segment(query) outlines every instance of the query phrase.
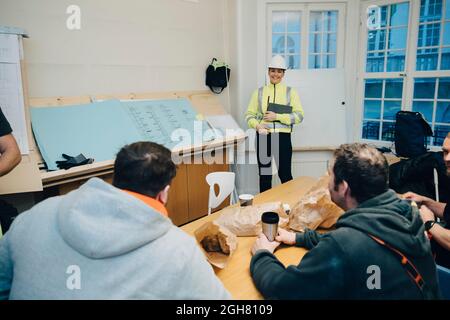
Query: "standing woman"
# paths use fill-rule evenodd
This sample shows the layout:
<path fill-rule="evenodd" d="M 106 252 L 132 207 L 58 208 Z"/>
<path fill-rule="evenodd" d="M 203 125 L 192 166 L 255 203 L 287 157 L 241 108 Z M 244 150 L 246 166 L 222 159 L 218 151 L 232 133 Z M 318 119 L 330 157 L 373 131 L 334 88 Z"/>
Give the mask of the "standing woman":
<path fill-rule="evenodd" d="M 285 74 L 286 66 L 284 58 L 279 55 L 273 57 L 268 67 L 268 73 L 270 80 L 269 84 L 254 91 L 251 98 L 246 115 L 246 120 L 250 128 L 256 129 L 257 133 L 257 155 L 258 163 L 260 192 L 270 189 L 272 185 L 272 176 L 271 159 L 273 154 L 277 165 L 279 177 L 282 183 L 292 180 L 292 151 L 291 134 L 293 125 L 299 123 L 303 120 L 304 114 L 298 94 L 294 88 L 288 87 L 281 83 Z M 289 112 L 279 112 L 267 111 L 269 103 L 288 106 L 283 108 L 289 110 Z"/>

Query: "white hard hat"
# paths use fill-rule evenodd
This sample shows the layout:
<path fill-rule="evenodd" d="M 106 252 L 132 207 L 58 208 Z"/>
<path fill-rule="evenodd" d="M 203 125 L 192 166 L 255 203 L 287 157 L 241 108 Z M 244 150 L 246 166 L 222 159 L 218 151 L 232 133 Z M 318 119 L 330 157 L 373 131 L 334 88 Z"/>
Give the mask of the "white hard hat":
<path fill-rule="evenodd" d="M 285 59 L 280 55 L 275 55 L 277 56 L 272 57 L 270 64 L 269 63 L 268 68 L 282 69 L 284 70 L 288 69 L 286 67 Z"/>

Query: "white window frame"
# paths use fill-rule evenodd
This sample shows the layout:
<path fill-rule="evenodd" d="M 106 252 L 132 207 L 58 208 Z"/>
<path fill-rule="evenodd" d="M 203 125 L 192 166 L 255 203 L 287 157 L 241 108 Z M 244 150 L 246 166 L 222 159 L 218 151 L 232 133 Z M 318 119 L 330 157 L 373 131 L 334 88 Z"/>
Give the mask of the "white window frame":
<path fill-rule="evenodd" d="M 420 0 L 367 0 L 361 2 L 360 11 L 360 37 L 361 49 L 359 53 L 359 58 L 357 82 L 357 99 L 355 121 L 355 141 L 360 141 L 377 145 L 390 147 L 394 142 L 388 141 L 363 139 L 362 134 L 364 114 L 364 84 L 366 79 L 398 79 L 403 78 L 404 84 L 403 86 L 401 110 L 411 111 L 413 102 L 414 82 L 415 78 L 428 78 L 450 77 L 450 70 L 420 71 L 416 71 L 417 45 L 419 28 L 420 6 Z M 407 39 L 405 61 L 405 70 L 402 72 L 378 72 L 376 73 L 366 72 L 367 42 L 367 37 L 368 31 L 366 22 L 367 18 L 367 7 L 374 5 L 381 6 L 402 3 L 409 2 L 409 13 Z M 434 151 L 440 150 L 441 146 L 433 146 L 429 145 L 430 149 Z M 441 28 L 440 39 L 440 47 L 442 47 L 442 41 L 444 32 Z M 433 113 L 433 125 L 436 111 L 434 106 Z M 440 63 L 441 55 L 439 55 L 438 63 Z M 442 17 L 441 22 L 446 18 Z M 388 40 L 386 39 L 386 47 Z"/>
<path fill-rule="evenodd" d="M 303 70 L 307 69 L 312 70 L 320 70 L 324 69 L 308 69 L 309 53 L 309 19 L 311 11 L 338 11 L 336 50 L 336 67 L 327 69 L 343 68 L 344 62 L 345 33 L 346 9 L 345 3 L 323 3 L 319 4 L 311 3 L 284 3 L 268 2 L 266 7 L 265 40 L 265 51 L 266 53 L 265 58 L 266 64 L 269 62 L 272 56 L 272 12 L 277 11 L 301 11 L 301 24 L 300 61 L 300 69 L 291 69 L 290 72 L 294 72 L 297 70 Z"/>

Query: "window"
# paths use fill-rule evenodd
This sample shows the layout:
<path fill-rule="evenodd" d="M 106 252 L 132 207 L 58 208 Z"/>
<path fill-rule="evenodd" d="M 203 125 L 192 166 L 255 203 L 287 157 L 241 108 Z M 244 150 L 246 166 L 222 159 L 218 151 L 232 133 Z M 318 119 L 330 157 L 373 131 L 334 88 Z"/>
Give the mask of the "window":
<path fill-rule="evenodd" d="M 409 2 L 379 7 L 375 7 L 369 11 L 369 15 L 379 15 L 380 19 L 379 24 L 376 29 L 368 31 L 366 66 L 366 72 L 384 72 L 403 71 L 405 68 L 405 58 L 407 38 L 409 10 Z"/>
<path fill-rule="evenodd" d="M 308 64 L 310 69 L 327 68 L 336 68 L 337 40 L 337 27 L 338 11 L 310 11 L 309 40 L 309 59 Z"/>
<path fill-rule="evenodd" d="M 434 133 L 434 138 L 432 138 L 431 144 L 435 146 L 441 146 L 445 137 L 450 130 L 450 77 L 445 78 L 414 78 L 413 111 L 421 112 L 426 120 L 432 128 Z"/>
<path fill-rule="evenodd" d="M 267 56 L 268 60 L 275 55 L 281 55 L 285 58 L 288 69 L 328 69 L 342 67 L 343 61 L 343 45 L 339 41 L 344 42 L 338 36 L 344 32 L 343 24 L 339 23 L 346 5 L 338 4 L 311 4 L 270 4 L 268 7 L 268 15 L 270 30 L 269 36 L 270 50 L 270 56 Z"/>
<path fill-rule="evenodd" d="M 285 58 L 288 69 L 299 69 L 301 56 L 300 54 L 301 40 L 301 12 L 297 11 L 287 12 L 274 11 L 272 17 L 272 55 L 280 54 Z"/>
<path fill-rule="evenodd" d="M 375 6 L 376 2 L 367 2 L 367 10 L 362 13 L 367 21 L 366 30 L 363 43 L 366 43 L 365 57 L 361 57 L 362 81 L 361 85 L 362 89 L 361 138 L 389 143 L 394 140 L 395 116 L 399 110 L 409 110 L 421 112 L 433 130 L 434 136 L 428 141 L 430 145 L 440 147 L 450 128 L 450 0 L 391 0 L 382 6 Z M 377 16 L 376 23 L 369 23 L 370 16 Z M 410 32 L 417 29 L 417 34 Z M 408 53 L 407 48 L 413 51 Z"/>
<path fill-rule="evenodd" d="M 421 0 L 420 8 L 419 29 L 417 48 L 416 68 L 418 71 L 437 70 L 450 70 L 450 1 L 436 0 Z"/>
<path fill-rule="evenodd" d="M 365 139 L 380 140 L 380 135 L 382 140 L 389 141 L 393 141 L 394 139 L 395 114 L 401 110 L 403 83 L 403 79 L 367 79 L 365 82 L 364 105 L 363 128 L 363 138 Z"/>

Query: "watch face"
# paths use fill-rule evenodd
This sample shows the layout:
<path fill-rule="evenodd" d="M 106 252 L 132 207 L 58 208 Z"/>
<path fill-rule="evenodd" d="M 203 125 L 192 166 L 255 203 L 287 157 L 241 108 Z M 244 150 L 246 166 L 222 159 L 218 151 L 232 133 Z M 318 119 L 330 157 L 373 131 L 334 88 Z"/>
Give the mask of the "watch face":
<path fill-rule="evenodd" d="M 435 223 L 435 221 L 428 221 L 426 222 L 425 223 L 425 229 L 426 231 L 430 230 Z"/>

